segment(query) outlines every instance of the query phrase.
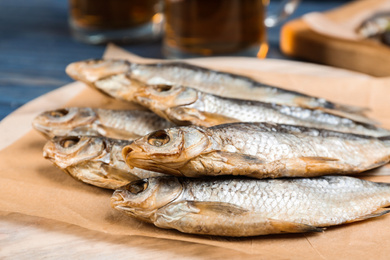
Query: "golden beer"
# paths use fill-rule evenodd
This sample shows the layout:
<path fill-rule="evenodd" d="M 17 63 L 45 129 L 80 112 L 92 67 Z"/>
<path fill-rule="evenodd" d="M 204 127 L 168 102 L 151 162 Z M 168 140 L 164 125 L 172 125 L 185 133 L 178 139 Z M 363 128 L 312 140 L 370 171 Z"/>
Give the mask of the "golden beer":
<path fill-rule="evenodd" d="M 264 23 L 265 15 L 265 6 L 262 0 L 165 0 L 164 12 L 166 21 L 165 28 L 164 50 L 166 55 L 175 57 L 220 55 L 225 54 L 245 54 L 249 52 L 258 52 L 260 47 L 266 45 L 266 28 Z"/>
<path fill-rule="evenodd" d="M 145 25 L 144 29 L 148 29 L 147 26 L 153 24 L 153 20 L 159 12 L 159 0 L 70 0 L 70 19 L 71 27 L 74 32 L 76 37 L 83 37 L 82 33 L 87 37 L 93 37 L 97 38 L 100 35 L 103 40 L 104 36 L 107 41 L 112 40 L 129 39 L 136 38 L 142 34 L 140 29 Z M 145 36 L 148 32 L 144 32 Z"/>

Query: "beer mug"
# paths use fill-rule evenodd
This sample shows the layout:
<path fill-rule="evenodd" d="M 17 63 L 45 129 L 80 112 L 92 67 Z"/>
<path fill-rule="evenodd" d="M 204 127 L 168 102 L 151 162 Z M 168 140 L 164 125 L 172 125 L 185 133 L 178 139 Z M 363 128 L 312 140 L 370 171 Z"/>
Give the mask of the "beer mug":
<path fill-rule="evenodd" d="M 164 0 L 165 32 L 163 43 L 163 53 L 168 58 L 182 58 L 221 55 L 256 56 L 260 58 L 265 58 L 268 50 L 266 28 L 274 26 L 280 21 L 294 12 L 300 1 L 301 0 L 285 0 L 280 3 L 280 8 L 275 14 L 265 15 L 266 8 L 268 4 L 268 0 Z"/>
<path fill-rule="evenodd" d="M 69 22 L 72 35 L 78 40 L 87 43 L 94 44 L 98 44 L 110 42 L 128 43 L 149 40 L 153 40 L 161 38 L 162 30 L 162 4 L 161 0 L 69 0 Z"/>

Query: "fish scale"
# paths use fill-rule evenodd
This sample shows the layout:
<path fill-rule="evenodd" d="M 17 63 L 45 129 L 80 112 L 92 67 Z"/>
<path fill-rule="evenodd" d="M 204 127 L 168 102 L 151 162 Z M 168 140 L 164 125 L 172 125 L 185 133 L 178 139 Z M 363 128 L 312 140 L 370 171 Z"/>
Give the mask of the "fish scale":
<path fill-rule="evenodd" d="M 66 69 L 68 75 L 116 98 L 129 101 L 134 101 L 133 90 L 141 85 L 180 85 L 194 88 L 198 90 L 226 97 L 255 100 L 291 106 L 325 110 L 326 111 L 362 122 L 371 124 L 374 121 L 363 115 L 366 109 L 353 106 L 339 104 L 305 94 L 262 83 L 246 76 L 204 68 L 180 62 L 174 62 L 146 64 L 131 63 L 123 60 L 100 60 L 89 60 L 72 63 Z"/>
<path fill-rule="evenodd" d="M 283 124 L 300 125 L 344 132 L 377 136 L 381 136 L 390 135 L 390 131 L 377 127 L 370 122 L 355 120 L 318 109 L 311 109 L 303 107 L 291 106 L 233 98 L 229 98 L 218 96 L 200 91 L 193 88 L 178 86 L 165 86 L 141 85 L 137 87 L 134 85 L 131 95 L 135 101 L 151 110 L 170 121 L 180 125 L 186 125 L 191 124 L 209 127 L 215 125 L 234 122 L 267 122 Z"/>
<path fill-rule="evenodd" d="M 268 160 L 277 160 L 278 157 L 285 156 L 290 158 L 303 156 L 311 151 L 315 153 L 316 151 L 316 144 L 302 141 L 301 136 L 294 136 L 281 134 L 270 132 L 265 132 L 260 136 L 256 134 L 257 129 L 245 129 L 245 134 L 240 131 L 234 131 L 234 129 L 223 129 L 213 128 L 213 138 L 221 137 L 217 139 L 222 141 L 219 144 L 223 147 L 230 145 L 236 147 L 239 152 L 251 155 L 266 154 Z M 234 144 L 237 142 L 244 143 L 244 147 L 242 149 Z M 222 138 L 227 135 L 229 135 L 231 139 L 235 139 L 233 143 L 228 139 Z M 286 147 L 293 147 L 294 149 L 285 150 Z M 323 144 L 319 143 L 317 147 L 322 147 Z"/>
<path fill-rule="evenodd" d="M 267 211 L 278 212 L 289 210 L 288 203 L 295 196 L 291 195 L 297 193 L 295 190 L 279 180 L 272 180 L 281 187 L 263 190 L 261 187 L 250 181 L 240 180 L 239 184 L 236 180 L 227 180 L 223 182 L 221 180 L 219 187 L 214 187 L 213 190 L 223 191 L 213 196 L 204 192 L 206 187 L 203 185 L 199 190 L 199 185 L 196 181 L 192 181 L 190 185 L 184 188 L 188 189 L 190 194 L 197 194 L 194 196 L 183 195 L 183 199 L 191 201 L 199 201 L 206 200 L 237 204 L 242 206 L 251 210 L 258 210 L 261 212 L 269 212 Z M 301 187 L 305 187 L 307 192 L 305 197 L 303 194 L 304 203 L 299 205 L 304 209 L 312 209 L 314 204 L 310 202 L 316 202 L 320 197 L 325 196 L 325 199 L 333 203 L 340 201 L 340 197 L 336 196 L 335 192 L 345 191 L 345 193 L 349 192 L 353 189 L 356 193 L 356 187 L 364 187 L 358 182 L 355 183 L 355 189 L 352 188 L 345 190 L 340 189 L 343 183 L 334 185 L 331 188 L 325 177 L 323 182 L 318 183 L 311 181 L 301 180 L 301 182 L 296 181 Z M 370 197 L 371 190 L 370 190 L 357 197 L 365 200 L 367 205 L 366 206 L 370 205 L 375 198 Z M 264 193 L 268 195 L 268 197 L 273 199 L 264 201 L 266 205 L 262 211 L 261 208 L 261 203 Z M 324 215 L 326 207 L 316 207 L 318 216 Z M 256 194 L 260 199 L 256 200 L 246 198 L 248 194 Z M 228 196 L 225 186 L 231 187 L 230 196 Z M 352 197 L 350 196 L 344 199 L 349 199 Z M 270 217 L 274 217 L 271 213 Z M 354 194 L 356 197 L 358 194 Z"/>
<path fill-rule="evenodd" d="M 103 136 L 120 139 L 133 139 L 159 129 L 171 127 L 174 125 L 151 112 L 139 110 L 117 110 L 75 107 L 69 107 L 50 111 L 46 111 L 37 116 L 33 121 L 33 127 L 47 137 L 52 138 L 55 136 L 75 136 L 80 135 Z"/>
<path fill-rule="evenodd" d="M 313 136 L 299 135 L 292 135 L 270 131 L 268 132 L 264 132 L 260 137 L 255 131 L 261 131 L 261 128 L 256 128 L 254 124 L 253 127 L 239 129 L 217 127 L 211 128 L 212 136 L 218 136 L 218 140 L 223 140 L 220 142 L 222 147 L 232 144 L 234 146 L 241 152 L 251 154 L 259 154 L 257 153 L 267 154 L 270 160 L 274 160 L 281 156 L 286 156 L 290 158 L 297 157 L 309 156 L 309 154 L 316 156 L 320 154 L 325 157 L 338 158 L 341 153 L 357 154 L 361 153 L 361 147 L 353 145 L 350 140 L 346 140 L 330 138 L 313 138 Z M 370 153 L 375 151 L 378 152 L 378 146 L 366 146 L 365 149 Z M 235 144 L 235 141 L 245 143 L 244 148 L 240 150 Z M 285 153 L 282 150 L 287 147 L 294 147 Z M 362 143 L 369 143 L 371 139 L 363 139 Z M 223 139 L 227 135 L 231 137 L 228 139 Z M 230 139 L 234 139 L 234 143 L 231 143 Z M 280 144 L 284 144 L 286 146 L 281 146 Z"/>
<path fill-rule="evenodd" d="M 383 208 L 390 205 L 390 184 L 376 183 L 345 176 L 328 176 L 314 178 L 270 179 L 261 180 L 236 178 L 202 179 L 187 179 L 171 177 L 158 177 L 131 183 L 114 192 L 111 202 L 112 206 L 126 213 L 144 220 L 150 221 L 159 227 L 176 229 L 180 231 L 189 233 L 236 236 L 246 236 L 286 232 L 320 231 L 317 227 L 323 227 L 352 222 L 382 215 L 389 211 Z M 139 184 L 144 190 L 132 192 Z"/>
<path fill-rule="evenodd" d="M 134 134 L 141 135 L 148 133 L 152 131 L 164 128 L 172 127 L 174 125 L 167 121 L 158 117 L 154 114 L 147 111 L 131 110 L 114 110 L 100 109 L 96 109 L 97 113 L 102 124 L 115 129 L 131 129 Z"/>

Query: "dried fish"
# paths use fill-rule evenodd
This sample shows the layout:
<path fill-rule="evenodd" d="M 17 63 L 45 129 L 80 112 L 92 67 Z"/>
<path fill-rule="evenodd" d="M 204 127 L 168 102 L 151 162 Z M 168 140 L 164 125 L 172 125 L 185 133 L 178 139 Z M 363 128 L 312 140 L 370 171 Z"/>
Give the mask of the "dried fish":
<path fill-rule="evenodd" d="M 170 177 L 160 177 L 140 180 L 132 182 L 114 192 L 111 201 L 112 207 L 138 219 L 151 223 L 160 228 L 175 229 L 187 233 L 226 236 L 251 236 L 280 233 L 315 232 L 322 231 L 324 227 L 363 220 L 384 215 L 390 211 L 384 208 L 390 205 L 390 186 L 386 183 L 375 183 L 350 177 L 338 176 L 327 176 L 314 178 L 274 179 L 263 180 L 249 179 L 189 179 Z"/>
<path fill-rule="evenodd" d="M 308 177 L 332 174 L 350 174 L 357 173 L 383 165 L 390 161 L 390 137 L 381 137 L 377 138 L 306 127 L 265 123 L 232 123 L 208 128 L 193 126 L 179 127 L 156 131 L 137 140 L 123 149 L 123 156 L 129 166 L 180 176 L 197 177 L 208 175 L 212 176 L 225 175 L 243 175 L 257 178 L 296 177 Z"/>
<path fill-rule="evenodd" d="M 266 122 L 282 124 L 300 125 L 309 127 L 322 128 L 336 131 L 375 136 L 383 136 L 390 135 L 390 131 L 375 126 L 354 121 L 350 119 L 327 113 L 320 110 L 255 101 L 228 98 L 206 93 L 192 88 L 180 86 L 158 85 L 141 86 L 133 93 L 134 99 L 140 104 L 148 108 L 162 117 L 178 125 L 188 125 L 192 124 L 209 127 L 220 124 L 236 122 Z"/>
<path fill-rule="evenodd" d="M 148 111 L 130 110 L 111 110 L 105 109 L 83 108 L 71 107 L 51 111 L 47 111 L 36 117 L 33 121 L 33 127 L 46 136 L 50 138 L 57 136 L 97 135 L 120 139 L 128 139 L 132 140 L 138 137 L 156 130 L 173 126 L 174 125 L 161 118 L 153 113 Z"/>
<path fill-rule="evenodd" d="M 70 136 L 68 137 L 57 137 L 45 144 L 43 154 L 46 159 L 48 159 L 58 167 L 66 172 L 76 179 L 95 186 L 110 189 L 116 189 L 130 182 L 135 180 L 163 175 L 163 174 L 140 169 L 138 168 L 129 169 L 122 157 L 121 152 L 124 146 L 130 144 L 132 141 L 112 139 L 101 137 L 94 137 L 84 136 L 80 137 Z"/>
<path fill-rule="evenodd" d="M 299 106 L 309 108 L 319 108 L 327 110 L 338 110 L 340 114 L 349 115 L 354 118 L 371 121 L 361 114 L 367 109 L 351 106 L 338 104 L 319 98 L 269 85 L 256 81 L 251 78 L 240 75 L 208 69 L 181 62 L 172 62 L 145 64 L 130 63 L 124 60 L 87 60 L 69 64 L 66 71 L 72 78 L 79 80 L 106 93 L 126 93 L 125 88 L 131 88 L 135 81 L 139 81 L 145 84 L 156 84 L 181 85 L 195 88 L 210 93 L 222 96 L 262 101 L 292 106 Z M 131 100 L 131 94 L 126 97 Z"/>

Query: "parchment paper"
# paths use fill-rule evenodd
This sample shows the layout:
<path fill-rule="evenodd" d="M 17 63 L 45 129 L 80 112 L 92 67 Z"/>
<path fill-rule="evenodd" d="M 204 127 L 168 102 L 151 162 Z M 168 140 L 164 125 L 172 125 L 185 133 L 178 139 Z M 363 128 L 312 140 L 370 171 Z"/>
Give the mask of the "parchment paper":
<path fill-rule="evenodd" d="M 32 130 L 0 152 L 0 209 L 3 214 L 14 212 L 61 221 L 112 235 L 135 235 L 195 242 L 238 250 L 252 254 L 260 254 L 265 259 L 285 258 L 292 259 L 330 259 L 352 257 L 356 259 L 384 259 L 390 255 L 390 216 L 385 216 L 375 219 L 352 224 L 329 228 L 324 233 L 315 234 L 275 235 L 250 238 L 224 238 L 187 235 L 176 231 L 160 229 L 133 219 L 111 208 L 109 204 L 112 192 L 78 182 L 54 166 L 42 157 L 42 149 L 46 138 Z M 390 128 L 390 120 L 389 116 L 390 106 L 388 99 L 390 92 L 390 80 L 386 78 L 379 79 L 355 73 L 314 65 L 312 69 L 302 63 L 242 58 L 220 58 L 216 59 L 199 59 L 190 61 L 199 65 L 208 66 L 245 74 L 265 82 L 319 96 L 347 104 L 366 106 L 372 109 L 371 116 L 383 123 L 384 127 Z M 128 104 L 114 101 L 88 88 L 69 101 L 65 106 L 85 106 L 111 108 L 129 108 Z M 117 48 L 111 46 L 105 56 L 138 59 Z M 366 176 L 365 179 L 390 183 L 390 176 Z M 370 174 L 389 175 L 389 167 L 383 167 Z M 82 88 L 82 83 L 75 84 Z"/>
<path fill-rule="evenodd" d="M 316 12 L 309 13 L 303 16 L 303 19 L 310 28 L 314 31 L 321 34 L 337 38 L 342 39 L 357 41 L 364 39 L 362 36 L 356 33 L 356 30 L 361 23 L 375 14 L 379 12 L 390 12 L 390 0 L 360 0 L 361 4 L 368 6 L 366 8 L 362 9 L 353 16 L 331 16 Z"/>

